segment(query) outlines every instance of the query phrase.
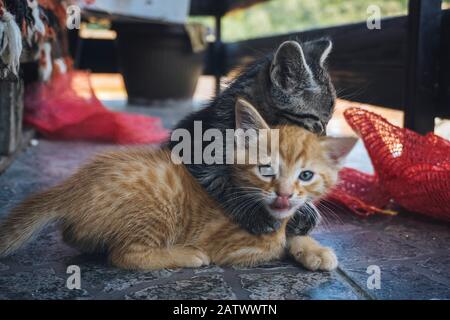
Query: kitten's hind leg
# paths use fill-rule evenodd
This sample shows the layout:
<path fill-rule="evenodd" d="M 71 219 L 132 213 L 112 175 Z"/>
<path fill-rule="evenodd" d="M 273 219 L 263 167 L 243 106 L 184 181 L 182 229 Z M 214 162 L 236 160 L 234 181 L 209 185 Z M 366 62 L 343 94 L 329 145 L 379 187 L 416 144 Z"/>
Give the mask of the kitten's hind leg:
<path fill-rule="evenodd" d="M 110 254 L 110 260 L 113 265 L 120 268 L 139 270 L 154 270 L 166 268 L 184 268 L 182 267 L 194 268 L 209 264 L 210 260 L 208 256 L 204 252 L 197 248 L 189 246 L 176 246 L 160 248 L 150 247 L 146 245 L 138 244 L 133 244 L 123 248 L 117 249 L 113 249 Z"/>
<path fill-rule="evenodd" d="M 336 256 L 332 249 L 321 245 L 312 238 L 307 236 L 296 236 L 288 239 L 288 245 L 289 253 L 301 264 L 306 268 L 313 271 L 319 270 L 323 270 L 330 271 L 336 269 L 338 265 L 338 261 Z"/>

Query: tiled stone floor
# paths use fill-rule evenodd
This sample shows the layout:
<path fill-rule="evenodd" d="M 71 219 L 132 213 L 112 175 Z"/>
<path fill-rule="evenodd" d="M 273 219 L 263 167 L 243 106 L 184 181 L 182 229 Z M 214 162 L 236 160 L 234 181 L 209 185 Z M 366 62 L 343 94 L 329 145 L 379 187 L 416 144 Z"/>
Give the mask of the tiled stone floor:
<path fill-rule="evenodd" d="M 338 210 L 331 216 L 325 213 L 326 222 L 314 232 L 316 238 L 335 249 L 340 260 L 340 268 L 334 272 L 309 272 L 289 260 L 273 263 L 250 269 L 226 268 L 211 266 L 198 269 L 181 269 L 152 272 L 132 272 L 109 267 L 103 257 L 84 255 L 63 243 L 59 231 L 53 226 L 49 226 L 30 244 L 12 256 L 0 260 L 0 299 L 450 299 L 450 225 L 405 213 L 395 216 L 379 216 L 363 219 L 351 215 L 343 210 Z M 0 177 L 0 216 L 5 215 L 11 207 L 32 192 L 51 186 L 69 175 L 83 162 L 95 153 L 116 146 L 83 142 L 57 142 L 40 139 L 37 146 L 26 149 Z M 180 107 L 174 108 L 145 109 L 149 113 L 163 117 L 166 126 L 170 127 L 190 109 Z M 362 145 L 358 143 L 347 164 L 366 170 L 371 170 Z M 81 268 L 81 290 L 66 289 L 67 269 L 72 264 Z M 372 265 L 380 266 L 381 274 L 381 289 L 368 289 L 366 269 Z M 139 112 L 144 109 L 138 108 L 133 110 Z"/>

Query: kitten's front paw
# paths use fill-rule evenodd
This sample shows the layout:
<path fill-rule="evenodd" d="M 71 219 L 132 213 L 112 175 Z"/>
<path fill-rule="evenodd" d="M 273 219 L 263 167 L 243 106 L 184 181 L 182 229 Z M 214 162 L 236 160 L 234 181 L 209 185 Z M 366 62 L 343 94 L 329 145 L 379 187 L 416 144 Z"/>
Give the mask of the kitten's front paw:
<path fill-rule="evenodd" d="M 292 253 L 295 259 L 306 268 L 313 271 L 319 270 L 330 271 L 336 269 L 338 265 L 338 260 L 333 250 L 327 247 L 319 247 L 315 248 L 300 250 Z"/>
<path fill-rule="evenodd" d="M 338 261 L 336 256 L 332 249 L 327 247 L 322 246 L 316 241 L 312 238 L 308 236 L 297 236 L 289 239 L 289 251 L 292 256 L 301 264 L 306 268 L 313 271 L 320 270 L 330 271 L 336 269 L 338 265 Z"/>
<path fill-rule="evenodd" d="M 308 204 L 306 204 L 297 210 L 294 215 L 289 221 L 287 228 L 287 234 L 291 236 L 303 236 L 308 234 L 319 224 L 320 220 L 320 215 L 315 208 Z"/>
<path fill-rule="evenodd" d="M 206 253 L 205 253 L 199 249 L 193 248 L 187 248 L 183 254 L 183 255 L 179 257 L 180 263 L 182 267 L 193 268 L 197 268 L 203 266 L 209 265 L 210 264 L 210 260 Z"/>

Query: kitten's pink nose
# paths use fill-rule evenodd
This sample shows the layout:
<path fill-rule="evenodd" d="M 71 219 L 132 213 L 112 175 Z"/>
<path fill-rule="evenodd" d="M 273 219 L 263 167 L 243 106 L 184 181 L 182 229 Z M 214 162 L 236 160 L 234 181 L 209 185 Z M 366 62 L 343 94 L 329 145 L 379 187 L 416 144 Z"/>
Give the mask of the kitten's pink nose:
<path fill-rule="evenodd" d="M 281 192 L 276 192 L 277 196 L 280 197 L 289 199 L 290 198 L 293 196 L 293 193 Z"/>

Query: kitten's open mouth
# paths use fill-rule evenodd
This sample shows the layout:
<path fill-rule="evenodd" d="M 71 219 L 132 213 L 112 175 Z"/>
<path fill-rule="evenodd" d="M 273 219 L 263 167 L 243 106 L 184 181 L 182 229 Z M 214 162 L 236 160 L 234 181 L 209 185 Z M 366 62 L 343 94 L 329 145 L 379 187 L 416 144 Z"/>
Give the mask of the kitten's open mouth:
<path fill-rule="evenodd" d="M 272 202 L 269 206 L 272 216 L 273 216 L 278 219 L 283 219 L 291 215 L 292 210 L 293 206 L 289 200 L 278 197 Z"/>
<path fill-rule="evenodd" d="M 272 203 L 274 204 L 270 205 L 270 209 L 277 211 L 284 211 L 292 209 L 292 205 L 288 204 L 289 205 L 277 205 L 276 203 Z"/>
<path fill-rule="evenodd" d="M 293 210 L 293 207 L 291 206 L 287 208 L 282 209 L 278 208 L 273 208 L 275 207 L 270 206 L 270 213 L 274 218 L 279 219 L 283 219 L 287 218 L 292 215 Z"/>
<path fill-rule="evenodd" d="M 292 206 L 288 198 L 286 197 L 277 197 L 270 206 L 271 208 L 271 209 L 279 211 L 284 210 L 288 210 L 293 207 Z"/>

